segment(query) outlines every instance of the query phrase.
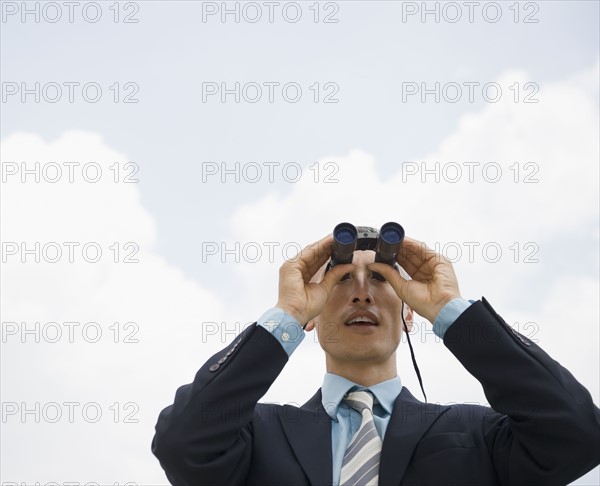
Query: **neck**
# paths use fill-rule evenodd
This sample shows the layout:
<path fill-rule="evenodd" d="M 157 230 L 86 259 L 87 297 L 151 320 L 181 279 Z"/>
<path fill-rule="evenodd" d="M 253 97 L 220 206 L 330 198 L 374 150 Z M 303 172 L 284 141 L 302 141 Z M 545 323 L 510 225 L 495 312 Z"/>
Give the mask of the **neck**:
<path fill-rule="evenodd" d="M 383 362 L 376 363 L 365 361 L 340 361 L 333 359 L 330 355 L 326 354 L 326 366 L 327 372 L 341 376 L 359 385 L 367 387 L 375 385 L 393 378 L 397 375 L 395 353 Z"/>

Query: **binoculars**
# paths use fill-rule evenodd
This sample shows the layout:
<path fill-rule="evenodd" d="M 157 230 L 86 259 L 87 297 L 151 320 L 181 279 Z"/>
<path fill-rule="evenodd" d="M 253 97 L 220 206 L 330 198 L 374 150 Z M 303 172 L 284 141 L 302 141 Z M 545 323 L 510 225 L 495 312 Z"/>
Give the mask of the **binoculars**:
<path fill-rule="evenodd" d="M 346 264 L 352 262 L 354 250 L 375 250 L 375 262 L 385 263 L 391 266 L 395 266 L 396 262 L 396 258 L 405 235 L 404 229 L 397 223 L 393 222 L 389 222 L 383 225 L 379 231 L 371 227 L 360 226 L 356 227 L 349 223 L 344 222 L 337 225 L 333 231 L 334 243 L 333 243 L 331 260 L 327 267 L 326 271 L 338 264 Z"/>

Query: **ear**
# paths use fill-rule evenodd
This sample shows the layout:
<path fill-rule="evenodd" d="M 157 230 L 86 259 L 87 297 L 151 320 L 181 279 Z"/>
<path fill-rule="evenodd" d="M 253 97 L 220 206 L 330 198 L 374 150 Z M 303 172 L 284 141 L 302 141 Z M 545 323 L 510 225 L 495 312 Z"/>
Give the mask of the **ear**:
<path fill-rule="evenodd" d="M 407 328 L 410 333 L 412 331 L 414 316 L 412 308 L 410 308 L 405 302 L 404 307 L 404 316 L 406 323 Z"/>

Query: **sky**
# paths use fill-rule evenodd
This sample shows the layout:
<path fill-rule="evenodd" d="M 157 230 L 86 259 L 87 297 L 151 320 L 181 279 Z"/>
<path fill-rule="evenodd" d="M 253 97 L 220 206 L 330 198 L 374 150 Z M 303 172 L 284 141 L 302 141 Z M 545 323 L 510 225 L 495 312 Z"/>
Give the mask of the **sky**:
<path fill-rule="evenodd" d="M 0 27 L 1 109 L 1 385 L 0 484 L 47 483 L 166 485 L 168 480 L 149 449 L 158 415 L 204 363 L 277 301 L 278 267 L 342 221 L 377 227 L 390 220 L 400 223 L 408 234 L 452 259 L 464 298 L 486 298 L 508 323 L 565 366 L 600 404 L 599 317 L 599 2 L 482 2 L 475 7 L 466 2 L 281 2 L 270 9 L 266 2 L 79 2 L 2 2 Z M 488 404 L 481 386 L 432 332 L 430 324 L 418 316 L 411 337 L 429 402 Z M 313 333 L 307 335 L 262 401 L 303 404 L 321 384 L 325 370 L 323 353 Z M 422 399 L 405 340 L 398 349 L 398 373 L 404 385 Z M 598 467 L 572 484 L 600 484 Z"/>

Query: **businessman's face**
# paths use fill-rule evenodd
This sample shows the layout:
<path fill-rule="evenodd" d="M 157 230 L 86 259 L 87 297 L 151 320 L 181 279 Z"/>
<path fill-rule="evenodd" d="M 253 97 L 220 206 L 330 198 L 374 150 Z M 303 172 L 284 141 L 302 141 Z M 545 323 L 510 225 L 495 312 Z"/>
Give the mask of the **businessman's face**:
<path fill-rule="evenodd" d="M 401 311 L 402 303 L 389 283 L 378 274 L 373 274 L 366 266 L 375 259 L 375 251 L 356 251 L 353 258 L 354 272 L 345 275 L 334 289 L 330 298 L 320 315 L 316 316 L 314 320 L 320 344 L 326 353 L 329 362 L 334 361 L 341 367 L 347 361 L 377 364 L 395 358 L 395 352 L 400 342 L 402 327 Z M 405 305 L 405 316 L 408 328 L 411 329 L 412 313 Z M 317 277 L 320 281 L 323 274 L 322 268 Z"/>

